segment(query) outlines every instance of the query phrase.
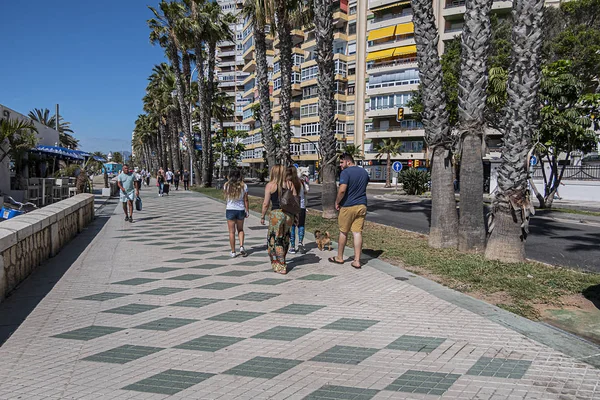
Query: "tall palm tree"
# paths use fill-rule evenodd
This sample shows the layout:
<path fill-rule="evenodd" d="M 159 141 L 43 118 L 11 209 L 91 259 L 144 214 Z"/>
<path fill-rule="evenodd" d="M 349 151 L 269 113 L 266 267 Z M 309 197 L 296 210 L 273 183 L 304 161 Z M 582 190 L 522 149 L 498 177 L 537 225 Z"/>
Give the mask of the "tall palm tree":
<path fill-rule="evenodd" d="M 319 141 L 320 151 L 323 157 L 320 178 L 322 182 L 322 201 L 324 218 L 336 218 L 335 201 L 337 193 L 336 180 L 337 140 L 335 136 L 335 119 L 336 105 L 334 97 L 335 83 L 333 52 L 333 37 L 334 33 L 333 18 L 333 10 L 336 3 L 332 0 L 312 0 L 316 41 L 316 60 L 318 68 L 318 75 L 317 84 L 319 99 L 319 116 L 321 132 Z"/>
<path fill-rule="evenodd" d="M 274 6 L 277 35 L 279 40 L 279 59 L 281 74 L 281 81 L 280 100 L 281 110 L 279 114 L 279 123 L 281 126 L 281 140 L 279 156 L 279 160 L 285 164 L 290 164 L 291 160 L 290 147 L 292 134 L 291 129 L 291 122 L 292 114 L 291 110 L 292 92 L 292 84 L 291 80 L 293 72 L 293 43 L 291 32 L 293 28 L 301 23 L 304 2 L 299 0 L 272 0 Z"/>
<path fill-rule="evenodd" d="M 452 175 L 452 140 L 450 136 L 449 119 L 443 88 L 442 71 L 437 46 L 439 38 L 431 0 L 412 0 L 413 19 L 417 49 L 417 55 L 422 91 L 422 98 L 424 107 L 422 116 L 425 132 L 425 137 L 431 154 L 432 208 L 429 245 L 436 248 L 457 247 L 458 221 Z"/>
<path fill-rule="evenodd" d="M 268 66 L 266 54 L 267 49 L 266 34 L 266 27 L 269 23 L 268 16 L 272 15 L 270 1 L 268 0 L 245 0 L 242 12 L 243 17 L 250 21 L 253 31 L 253 37 L 255 48 L 256 72 L 256 80 L 258 88 L 260 107 L 260 122 L 267 160 L 269 166 L 273 166 L 277 164 L 278 145 L 275 139 L 271 111 L 270 93 L 268 75 Z"/>
<path fill-rule="evenodd" d="M 490 45 L 491 32 L 490 11 L 494 0 L 468 0 L 466 6 L 462 38 L 462 47 L 461 72 L 459 80 L 459 96 L 458 101 L 459 123 L 458 128 L 461 140 L 460 185 L 459 251 L 484 251 L 486 237 L 483 210 L 483 160 L 482 147 L 485 123 L 484 116 L 487 94 L 487 57 Z"/>
<path fill-rule="evenodd" d="M 222 140 L 221 147 L 223 150 L 227 135 L 224 125 L 224 121 L 234 116 L 235 103 L 233 97 L 229 96 L 225 91 L 218 91 L 213 98 L 212 107 L 212 115 L 219 122 L 220 128 L 220 133 L 217 137 Z M 219 172 L 220 177 L 222 177 L 223 165 L 223 151 L 221 150 L 221 154 Z"/>
<path fill-rule="evenodd" d="M 175 75 L 176 91 L 176 95 L 179 105 L 179 113 L 181 121 L 181 125 L 186 136 L 188 143 L 193 143 L 190 121 L 191 116 L 189 112 L 189 106 L 186 100 L 186 94 L 181 67 L 179 52 L 181 48 L 179 42 L 178 34 L 181 30 L 181 23 L 184 19 L 186 9 L 183 4 L 178 2 L 169 2 L 162 0 L 159 4 L 160 12 L 153 7 L 149 7 L 155 16 L 147 21 L 149 27 L 151 31 L 150 36 L 150 40 L 153 44 L 157 44 L 164 48 L 166 55 L 170 62 Z M 193 165 L 197 166 L 196 155 L 191 146 L 188 147 L 189 155 L 193 161 Z M 196 166 L 196 176 L 200 176 L 199 171 Z"/>
<path fill-rule="evenodd" d="M 387 174 L 385 187 L 390 189 L 391 185 L 391 157 L 399 153 L 400 153 L 401 141 L 396 138 L 387 138 L 376 144 L 375 150 L 379 153 L 376 156 L 376 158 L 381 159 L 385 154 L 386 158 Z"/>
<path fill-rule="evenodd" d="M 71 134 L 75 132 L 70 127 L 71 123 L 64 121 L 63 117 L 59 115 L 58 133 L 59 131 L 59 146 L 75 150 L 78 147 L 79 141 Z M 43 109 L 35 108 L 29 112 L 28 117 L 35 121 L 40 123 L 45 126 L 56 129 L 56 115 L 50 116 L 50 112 L 47 108 Z"/>
<path fill-rule="evenodd" d="M 498 170 L 498 190 L 493 202 L 489 226 L 489 236 L 485 254 L 485 258 L 510 262 L 520 262 L 525 260 L 525 251 L 524 246 L 528 231 L 529 217 L 534 212 L 527 185 L 529 174 L 528 166 L 532 151 L 532 138 L 536 128 L 536 122 L 539 111 L 538 92 L 541 82 L 542 28 L 544 0 L 514 0 L 512 13 L 513 19 L 511 62 L 509 70 L 507 90 L 507 104 L 505 108 L 503 142 L 501 164 Z"/>

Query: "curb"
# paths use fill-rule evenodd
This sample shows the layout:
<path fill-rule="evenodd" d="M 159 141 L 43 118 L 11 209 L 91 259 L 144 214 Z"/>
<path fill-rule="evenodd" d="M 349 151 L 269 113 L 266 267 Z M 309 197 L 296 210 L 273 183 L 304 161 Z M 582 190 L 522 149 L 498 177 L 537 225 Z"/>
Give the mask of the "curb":
<path fill-rule="evenodd" d="M 570 333 L 546 324 L 532 321 L 490 304 L 444 286 L 435 282 L 409 272 L 398 266 L 393 265 L 381 260 L 365 255 L 366 264 L 371 267 L 423 290 L 432 295 L 514 331 L 551 348 L 600 369 L 600 346 Z M 216 199 L 198 192 L 193 192 L 197 195 L 222 204 L 227 204 L 222 200 Z M 354 256 L 353 249 L 347 248 L 343 251 L 345 256 Z M 307 231 L 304 236 L 314 241 L 314 235 Z M 250 210 L 250 215 L 260 218 L 260 213 Z"/>

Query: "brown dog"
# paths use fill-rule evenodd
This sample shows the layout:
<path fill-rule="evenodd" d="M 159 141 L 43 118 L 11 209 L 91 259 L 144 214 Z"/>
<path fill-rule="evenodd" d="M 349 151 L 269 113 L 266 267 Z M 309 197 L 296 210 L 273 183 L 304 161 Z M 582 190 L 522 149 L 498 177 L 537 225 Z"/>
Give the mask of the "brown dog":
<path fill-rule="evenodd" d="M 332 249 L 331 244 L 332 244 L 329 232 L 325 232 L 324 235 L 321 231 L 317 230 L 316 229 L 315 234 L 316 242 L 318 246 L 319 250 L 323 251 L 327 245 L 329 251 L 333 250 Z"/>

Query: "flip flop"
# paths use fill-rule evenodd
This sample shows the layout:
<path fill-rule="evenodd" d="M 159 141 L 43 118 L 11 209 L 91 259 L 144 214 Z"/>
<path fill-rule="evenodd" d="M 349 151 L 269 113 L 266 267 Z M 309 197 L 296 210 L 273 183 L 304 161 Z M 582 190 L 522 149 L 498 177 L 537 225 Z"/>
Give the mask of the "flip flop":
<path fill-rule="evenodd" d="M 335 264 L 344 264 L 344 261 L 341 261 L 341 262 L 335 259 L 337 258 L 333 257 L 330 257 L 329 259 L 328 257 L 328 261 Z"/>
<path fill-rule="evenodd" d="M 356 269 L 361 269 L 362 267 L 359 263 L 359 266 L 355 266 L 355 265 L 351 263 L 351 266 Z"/>

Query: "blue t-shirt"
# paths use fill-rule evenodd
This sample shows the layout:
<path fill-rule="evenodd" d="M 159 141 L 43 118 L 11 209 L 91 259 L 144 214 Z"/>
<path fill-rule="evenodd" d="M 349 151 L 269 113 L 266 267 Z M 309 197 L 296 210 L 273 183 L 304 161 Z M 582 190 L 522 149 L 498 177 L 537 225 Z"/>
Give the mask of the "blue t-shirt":
<path fill-rule="evenodd" d="M 358 205 L 367 205 L 366 187 L 367 187 L 369 180 L 369 176 L 366 170 L 357 166 L 352 166 L 345 169 L 341 173 L 339 183 L 347 185 L 347 190 L 340 204 L 341 207 L 348 207 Z"/>

